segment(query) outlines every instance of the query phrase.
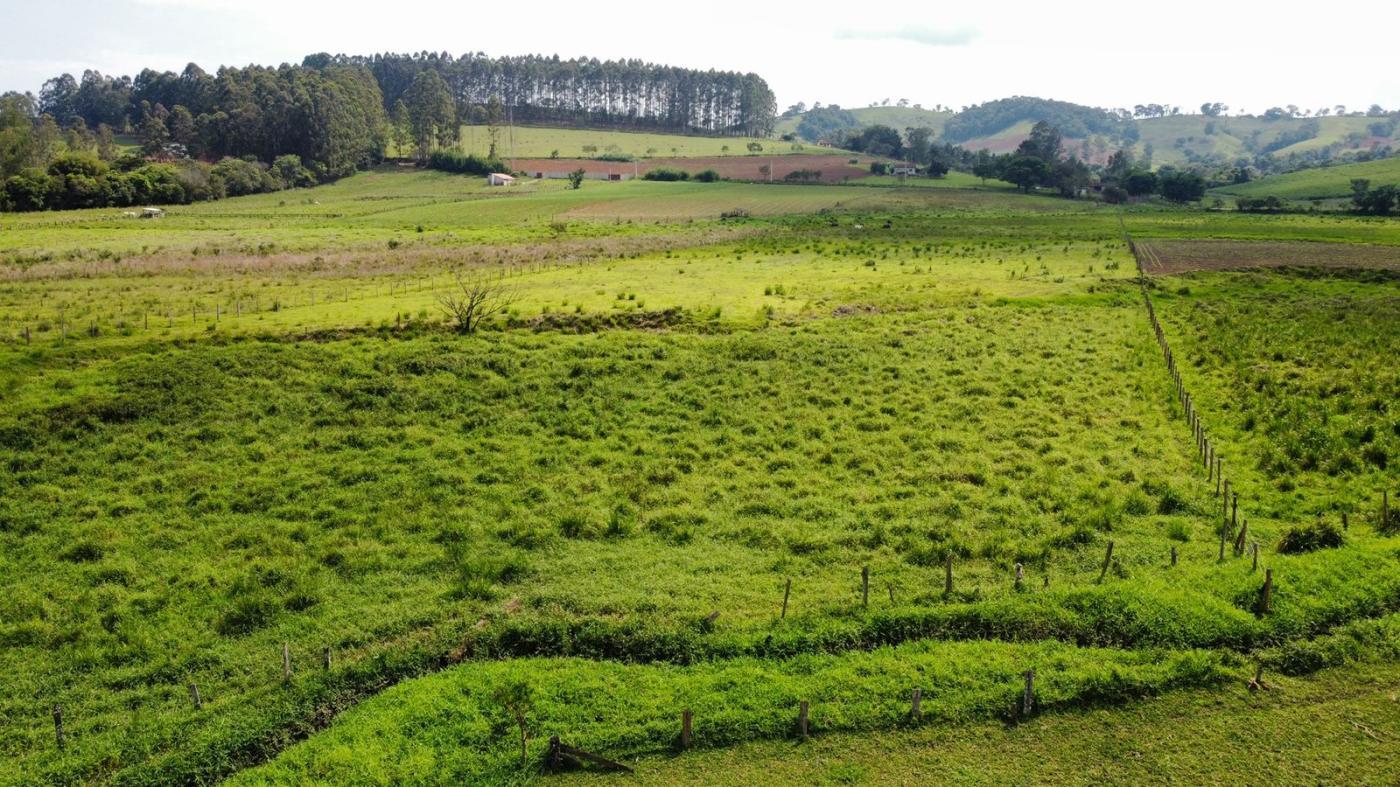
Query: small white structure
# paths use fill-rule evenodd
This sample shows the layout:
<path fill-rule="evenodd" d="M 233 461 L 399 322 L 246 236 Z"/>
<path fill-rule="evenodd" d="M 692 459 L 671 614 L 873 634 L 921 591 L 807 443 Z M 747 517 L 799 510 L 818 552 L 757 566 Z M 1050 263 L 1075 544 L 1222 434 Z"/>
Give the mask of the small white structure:
<path fill-rule="evenodd" d="M 917 167 L 913 165 L 895 165 L 892 170 L 893 175 L 902 177 L 907 176 L 912 176 L 917 174 Z"/>
<path fill-rule="evenodd" d="M 492 173 L 488 175 L 488 185 L 493 186 L 508 186 L 515 184 L 515 178 L 510 175 L 502 173 Z"/>
<path fill-rule="evenodd" d="M 142 218 L 152 219 L 163 217 L 165 213 L 163 209 L 151 207 L 142 208 Z"/>

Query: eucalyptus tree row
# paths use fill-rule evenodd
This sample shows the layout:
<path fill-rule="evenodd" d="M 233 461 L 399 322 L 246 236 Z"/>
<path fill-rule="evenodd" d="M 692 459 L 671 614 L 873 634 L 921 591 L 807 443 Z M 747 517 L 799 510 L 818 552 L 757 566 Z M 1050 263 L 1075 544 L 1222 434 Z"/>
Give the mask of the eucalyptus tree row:
<path fill-rule="evenodd" d="M 761 136 L 771 133 L 776 117 L 776 98 L 764 79 L 753 73 L 688 69 L 633 60 L 564 59 L 554 56 L 489 57 L 473 52 L 456 58 L 446 53 L 380 54 L 371 56 L 313 55 L 303 61 L 309 66 L 354 65 L 368 67 L 379 84 L 388 110 L 410 90 L 415 78 L 424 71 L 436 71 L 446 82 L 463 122 L 481 122 L 483 110 L 494 96 L 517 122 L 539 122 L 639 127 L 688 132 Z"/>

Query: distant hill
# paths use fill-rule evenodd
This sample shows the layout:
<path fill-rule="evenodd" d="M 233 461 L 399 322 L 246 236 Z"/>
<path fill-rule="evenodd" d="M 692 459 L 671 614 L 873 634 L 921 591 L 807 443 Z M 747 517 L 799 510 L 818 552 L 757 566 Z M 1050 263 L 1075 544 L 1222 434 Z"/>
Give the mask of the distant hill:
<path fill-rule="evenodd" d="M 860 127 L 878 124 L 890 126 L 902 132 L 907 128 L 928 127 L 938 136 L 942 133 L 944 125 L 953 113 L 912 107 L 879 106 L 875 107 L 842 108 L 853 116 Z M 775 125 L 775 134 L 797 133 L 797 129 L 803 115 L 796 115 L 785 118 L 780 118 Z"/>
<path fill-rule="evenodd" d="M 1127 119 L 1098 108 L 1033 97 L 1016 97 L 987 102 L 956 113 L 897 107 L 870 107 L 846 110 L 858 127 L 878 123 L 901 129 L 912 126 L 929 126 L 945 140 L 970 150 L 985 149 L 1000 153 L 1012 151 L 1028 136 L 1032 124 L 1045 119 L 1061 129 L 1066 151 L 1094 163 L 1104 163 L 1116 149 L 1130 144 L 1140 158 L 1150 151 L 1152 167 L 1200 164 L 1231 165 L 1242 159 L 1252 160 L 1265 154 L 1292 166 L 1305 166 L 1384 146 L 1400 146 L 1400 124 L 1389 118 L 1344 116 L 1312 118 L 1212 117 L 1196 114 Z M 781 118 L 775 126 L 776 133 L 795 132 L 804 116 Z"/>
<path fill-rule="evenodd" d="M 1361 178 L 1370 180 L 1372 187 L 1385 184 L 1400 184 L 1400 156 L 1372 161 L 1307 169 L 1259 179 L 1247 183 L 1215 189 L 1213 193 L 1235 196 L 1259 197 L 1272 196 L 1298 201 L 1320 199 L 1348 198 L 1352 195 L 1351 180 Z"/>
<path fill-rule="evenodd" d="M 1378 123 L 1378 118 L 1358 117 L 1287 118 L 1269 120 L 1259 117 L 1226 117 L 1212 118 L 1199 115 L 1181 115 L 1139 120 L 1140 152 L 1147 143 L 1153 145 L 1153 166 L 1187 164 L 1218 156 L 1229 163 L 1239 158 L 1268 153 L 1279 159 L 1324 154 L 1330 146 L 1333 155 L 1364 150 L 1380 145 L 1395 144 L 1397 132 L 1393 130 L 1389 135 L 1377 136 L 1370 133 L 1371 127 Z"/>

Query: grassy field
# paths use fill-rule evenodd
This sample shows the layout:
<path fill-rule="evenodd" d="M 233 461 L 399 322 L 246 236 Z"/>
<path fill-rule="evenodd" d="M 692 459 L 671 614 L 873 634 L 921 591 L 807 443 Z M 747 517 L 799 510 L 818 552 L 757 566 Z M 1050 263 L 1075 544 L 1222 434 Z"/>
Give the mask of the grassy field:
<path fill-rule="evenodd" d="M 503 157 L 536 158 L 557 157 L 561 158 L 590 157 L 601 155 L 623 155 L 642 158 L 708 157 L 727 155 L 737 156 L 750 155 L 749 144 L 757 144 L 765 156 L 795 153 L 845 155 L 844 151 L 768 138 L 697 136 L 673 134 L 584 129 L 518 126 L 512 129 L 503 125 L 500 130 L 497 153 Z M 489 150 L 491 140 L 487 126 L 469 126 L 462 128 L 461 147 L 464 152 L 485 155 Z"/>
<path fill-rule="evenodd" d="M 909 689 L 922 687 L 931 729 L 978 730 L 1006 716 L 1024 669 L 1037 669 L 1043 722 L 1187 691 L 1230 692 L 1258 661 L 1298 676 L 1353 658 L 1394 659 L 1400 540 L 1376 522 L 1379 492 L 1397 482 L 1396 279 L 1381 273 L 1215 272 L 1154 278 L 1148 286 L 1231 467 L 1263 558 L 1217 557 L 1218 499 L 1196 457 L 1152 333 L 1117 211 L 948 179 L 937 188 L 628 182 L 489 190 L 474 179 L 387 168 L 322 188 L 173 209 L 162 221 L 126 221 L 102 211 L 6 216 L 0 255 L 0 657 L 0 783 L 207 781 L 363 783 L 513 782 L 528 779 L 492 691 L 528 682 L 535 758 L 550 733 L 609 755 L 649 759 L 673 746 L 682 705 L 697 710 L 697 746 L 786 746 L 797 701 L 812 701 L 814 732 L 888 734 L 905 723 Z M 1400 224 L 1338 216 L 1261 216 L 1141 207 L 1121 219 L 1136 237 L 1325 240 L 1400 245 Z M 438 301 L 462 270 L 503 275 L 512 306 L 477 336 L 452 332 Z M 1293 529 L 1349 515 L 1343 546 L 1299 553 L 1277 548 Z M 1269 615 L 1257 614 L 1263 568 L 1278 582 Z M 66 747 L 55 746 L 53 706 L 62 706 Z"/>
<path fill-rule="evenodd" d="M 1214 193 L 1233 196 L 1250 197 L 1276 196 L 1285 199 L 1301 201 L 1310 200 L 1349 199 L 1352 195 L 1351 180 L 1356 179 L 1369 179 L 1372 187 L 1400 183 L 1400 157 L 1328 167 L 1307 169 L 1260 179 L 1248 183 L 1215 189 Z"/>
<path fill-rule="evenodd" d="M 908 128 L 926 127 L 933 130 L 935 137 L 941 133 L 944 124 L 952 113 L 909 107 L 888 106 L 890 107 L 873 107 L 847 108 L 862 126 L 880 124 L 889 126 L 902 132 Z M 801 119 L 801 115 L 780 119 L 773 130 L 776 137 L 788 133 L 795 133 Z"/>
<path fill-rule="evenodd" d="M 1306 679 L 1272 679 L 1274 691 L 1251 693 L 1238 682 L 1224 689 L 1195 690 L 1153 700 L 1131 708 L 1102 707 L 1046 717 L 1013 728 L 998 722 L 928 726 L 909 731 L 830 735 L 799 744 L 787 741 L 747 744 L 724 750 L 678 756 L 654 756 L 635 761 L 636 775 L 606 778 L 590 773 L 546 780 L 551 784 L 681 784 L 746 785 L 762 781 L 824 785 L 953 783 L 964 784 L 1049 783 L 1061 784 L 1226 783 L 1316 783 L 1389 784 L 1400 778 L 1400 763 L 1394 743 L 1400 736 L 1400 700 L 1395 689 L 1400 673 L 1395 664 L 1367 665 L 1334 670 Z"/>

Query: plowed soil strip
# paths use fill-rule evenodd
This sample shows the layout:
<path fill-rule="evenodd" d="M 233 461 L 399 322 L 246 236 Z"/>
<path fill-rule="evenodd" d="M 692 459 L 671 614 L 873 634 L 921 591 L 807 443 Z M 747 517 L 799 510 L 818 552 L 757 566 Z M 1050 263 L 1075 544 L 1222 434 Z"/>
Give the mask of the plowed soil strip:
<path fill-rule="evenodd" d="M 1272 267 L 1310 267 L 1400 270 L 1400 247 L 1359 244 L 1296 241 L 1290 242 L 1224 240 L 1138 240 L 1137 245 L 1141 253 L 1144 272 L 1150 275 L 1167 275 L 1200 270 L 1230 270 Z"/>

